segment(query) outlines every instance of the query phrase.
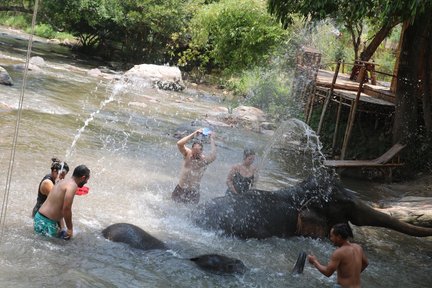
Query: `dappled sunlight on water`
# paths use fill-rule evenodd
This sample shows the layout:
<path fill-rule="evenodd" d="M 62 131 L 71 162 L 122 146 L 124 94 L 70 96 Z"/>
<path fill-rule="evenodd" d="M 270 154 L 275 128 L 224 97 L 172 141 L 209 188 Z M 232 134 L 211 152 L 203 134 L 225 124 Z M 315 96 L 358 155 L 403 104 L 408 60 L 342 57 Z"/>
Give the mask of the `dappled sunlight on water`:
<path fill-rule="evenodd" d="M 325 264 L 333 248 L 329 241 L 298 237 L 288 239 L 240 240 L 196 227 L 190 217 L 194 206 L 174 204 L 169 196 L 177 183 L 182 157 L 177 150 L 175 132 L 179 125 L 188 124 L 225 105 L 217 96 L 161 91 L 145 87 L 131 87 L 121 81 L 96 79 L 86 75 L 81 66 L 73 70 L 63 58 L 60 62 L 48 62 L 43 74 L 31 75 L 25 97 L 6 218 L 5 233 L 0 244 L 0 276 L 3 287 L 287 287 L 332 287 L 336 278 L 326 278 L 306 263 L 303 275 L 292 275 L 291 271 L 300 251 L 312 251 Z M 275 138 L 254 132 L 228 127 L 216 127 L 218 158 L 209 167 L 203 178 L 201 201 L 224 195 L 226 188 L 225 180 L 230 166 L 241 161 L 244 147 L 254 147 L 258 153 L 257 162 L 261 167 L 259 188 L 269 190 L 294 185 L 319 168 L 319 145 L 319 141 L 312 131 L 298 120 L 293 120 L 277 130 Z M 355 229 L 356 240 L 365 247 L 371 264 L 362 276 L 364 287 L 423 287 L 431 281 L 429 275 L 432 246 L 431 237 L 422 239 L 411 237 L 387 230 L 361 227 Z M 30 215 L 36 198 L 39 181 L 47 173 L 53 156 L 66 160 L 71 168 L 83 163 L 91 168 L 90 191 L 88 195 L 75 197 L 73 212 L 75 235 L 72 241 L 50 240 L 34 235 Z M 102 237 L 101 230 L 112 223 L 125 222 L 135 224 L 163 241 L 170 247 L 169 251 L 138 251 L 123 244 L 110 242 Z M 218 253 L 241 259 L 249 269 L 243 276 L 218 276 L 199 270 L 187 258 L 208 253 Z M 15 122 L 16 110 L 0 112 L 0 182 L 5 183 Z M 0 86 L 0 102 L 16 108 L 18 101 L 20 72 L 11 72 L 18 86 Z M 209 144 L 204 145 L 204 154 L 210 150 Z"/>

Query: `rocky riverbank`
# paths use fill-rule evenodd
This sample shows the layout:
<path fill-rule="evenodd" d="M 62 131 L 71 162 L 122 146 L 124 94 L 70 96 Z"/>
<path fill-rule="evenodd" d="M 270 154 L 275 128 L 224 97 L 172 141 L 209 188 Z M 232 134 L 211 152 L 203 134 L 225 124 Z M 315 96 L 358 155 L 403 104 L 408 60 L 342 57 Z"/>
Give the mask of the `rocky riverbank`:
<path fill-rule="evenodd" d="M 383 200 L 379 203 L 377 203 L 376 208 L 381 211 L 407 222 L 414 224 L 428 227 L 432 227 L 432 174 L 428 174 L 420 176 L 416 179 L 400 183 L 382 184 L 377 187 L 379 192 L 391 195 L 395 195 L 394 198 Z"/>

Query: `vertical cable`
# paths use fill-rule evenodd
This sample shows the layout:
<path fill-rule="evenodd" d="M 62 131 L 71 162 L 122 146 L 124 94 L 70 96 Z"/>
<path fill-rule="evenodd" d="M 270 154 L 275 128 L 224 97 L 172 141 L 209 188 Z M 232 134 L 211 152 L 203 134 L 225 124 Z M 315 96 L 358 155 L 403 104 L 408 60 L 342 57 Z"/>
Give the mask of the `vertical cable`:
<path fill-rule="evenodd" d="M 11 152 L 4 194 L 0 216 L 0 242 L 2 241 L 5 224 L 5 221 L 9 196 L 11 182 L 16 150 L 17 142 L 22 114 L 22 110 L 25 91 L 27 80 L 28 71 L 30 56 L 31 54 L 33 37 L 39 0 L 35 0 L 31 28 L 31 32 L 29 38 L 26 59 L 25 68 L 23 77 L 23 81 L 20 94 L 19 103 L 16 122 L 14 135 Z"/>

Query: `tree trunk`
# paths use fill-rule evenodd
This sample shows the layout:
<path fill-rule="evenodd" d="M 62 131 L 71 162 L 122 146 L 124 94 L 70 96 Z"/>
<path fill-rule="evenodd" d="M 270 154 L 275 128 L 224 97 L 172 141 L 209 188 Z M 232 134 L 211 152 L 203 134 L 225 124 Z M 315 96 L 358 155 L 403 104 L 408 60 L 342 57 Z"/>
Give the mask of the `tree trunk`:
<path fill-rule="evenodd" d="M 355 31 L 354 30 L 352 23 L 351 25 L 345 25 L 346 29 L 349 31 L 351 38 L 351 40 L 353 45 L 354 53 L 354 58 L 357 59 L 358 57 L 358 53 L 360 45 L 360 35 L 356 35 Z"/>
<path fill-rule="evenodd" d="M 421 92 L 423 108 L 423 117 L 425 126 L 426 136 L 429 141 L 432 137 L 432 51 L 432 21 L 429 16 L 428 21 L 428 26 L 424 30 L 423 40 L 425 41 L 425 50 L 424 48 L 425 55 L 423 55 L 424 62 L 423 63 L 424 66 L 422 70 L 421 78 L 423 83 Z"/>
<path fill-rule="evenodd" d="M 363 61 L 369 61 L 372 56 L 380 45 L 388 35 L 393 28 L 396 24 L 392 23 L 391 24 L 389 23 L 381 28 L 375 35 L 371 42 L 370 43 L 364 50 L 364 51 L 360 53 L 360 60 Z M 358 65 L 354 65 L 352 69 L 350 77 L 351 80 L 356 80 L 361 68 L 362 67 Z M 355 60 L 358 60 L 358 47 L 354 46 L 355 52 Z M 353 41 L 353 42 L 355 46 L 355 42 Z M 359 42 L 358 45 L 360 44 Z"/>
<path fill-rule="evenodd" d="M 430 145 L 430 138 L 432 131 L 431 104 L 432 78 L 431 74 L 432 66 L 432 39 L 431 35 L 432 27 L 432 17 L 424 13 L 416 17 L 414 22 L 409 25 L 404 32 L 398 70 L 397 81 L 395 119 L 393 129 L 393 143 L 400 142 L 408 144 L 408 149 L 423 160 L 429 161 L 432 159 L 422 159 L 422 154 L 426 152 Z M 432 157 L 426 154 L 423 157 Z"/>
<path fill-rule="evenodd" d="M 365 61 L 369 61 L 372 56 L 379 46 L 388 35 L 393 28 L 396 24 L 390 23 L 381 28 L 377 33 L 369 44 L 360 55 L 360 60 Z"/>

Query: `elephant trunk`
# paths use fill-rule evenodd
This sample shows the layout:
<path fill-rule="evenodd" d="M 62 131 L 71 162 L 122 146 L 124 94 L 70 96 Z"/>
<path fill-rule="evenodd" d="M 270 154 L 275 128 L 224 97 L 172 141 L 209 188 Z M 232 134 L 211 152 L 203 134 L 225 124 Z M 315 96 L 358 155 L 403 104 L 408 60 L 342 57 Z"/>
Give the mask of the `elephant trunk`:
<path fill-rule="evenodd" d="M 397 219 L 387 214 L 380 212 L 365 204 L 360 201 L 356 201 L 355 207 L 352 211 L 349 221 L 353 224 L 359 226 L 371 226 L 388 228 L 405 234 L 417 237 L 423 237 L 432 236 L 432 228 L 421 227 L 404 222 Z"/>

